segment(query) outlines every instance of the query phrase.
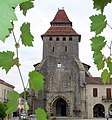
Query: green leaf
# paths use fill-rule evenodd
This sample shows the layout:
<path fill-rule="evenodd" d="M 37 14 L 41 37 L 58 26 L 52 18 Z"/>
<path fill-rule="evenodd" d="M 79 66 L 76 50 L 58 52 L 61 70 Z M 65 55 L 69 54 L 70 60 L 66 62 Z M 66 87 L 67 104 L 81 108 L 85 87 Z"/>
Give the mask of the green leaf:
<path fill-rule="evenodd" d="M 28 1 L 20 4 L 20 10 L 23 10 L 23 13 L 26 17 L 27 10 L 28 10 L 34 7 L 33 2 L 31 2 L 35 0 L 28 0 Z"/>
<path fill-rule="evenodd" d="M 11 30 L 13 29 L 13 26 L 11 22 L 17 20 L 17 18 L 15 14 L 15 9 L 12 8 L 14 8 L 19 4 L 23 2 L 28 1 L 29 0 L 0 0 L 0 40 L 5 41 L 5 39 L 8 35 L 9 37 L 10 31 Z"/>
<path fill-rule="evenodd" d="M 6 74 L 11 68 L 12 67 L 15 65 L 17 65 L 18 67 L 19 63 L 17 58 L 14 59 L 13 56 L 14 58 L 14 52 L 8 51 L 6 52 L 2 51 L 4 52 L 0 52 L 0 67 L 3 67 L 1 68 L 6 70 Z"/>
<path fill-rule="evenodd" d="M 103 70 L 103 71 L 101 75 L 101 79 L 102 78 L 104 84 L 106 84 L 110 82 L 110 75 L 107 69 Z"/>
<path fill-rule="evenodd" d="M 108 67 L 111 74 L 112 74 L 112 62 L 107 62 L 107 67 Z"/>
<path fill-rule="evenodd" d="M 97 52 L 94 52 L 93 56 L 94 62 L 97 66 L 98 70 L 100 70 L 104 68 L 104 64 L 103 55 L 101 52 L 101 51 Z"/>
<path fill-rule="evenodd" d="M 29 75 L 29 81 L 31 89 L 36 90 L 36 91 L 43 90 L 44 86 L 44 79 L 43 75 L 38 72 L 34 70 L 35 71 L 30 72 Z"/>
<path fill-rule="evenodd" d="M 35 110 L 35 113 L 38 120 L 47 120 L 47 115 L 45 111 L 43 109 L 39 108 Z"/>
<path fill-rule="evenodd" d="M 8 98 L 7 107 L 8 108 L 6 112 L 8 114 L 12 113 L 16 111 L 17 111 L 18 107 L 19 92 L 18 94 L 16 91 L 12 91 L 7 94 L 8 95 L 7 98 Z"/>
<path fill-rule="evenodd" d="M 23 23 L 21 28 L 20 29 L 22 33 L 21 36 L 22 40 L 22 44 L 24 44 L 26 46 L 33 46 L 32 42 L 34 37 L 32 35 L 30 32 L 30 23 Z"/>
<path fill-rule="evenodd" d="M 99 60 L 100 62 L 103 58 L 103 54 L 99 51 L 99 52 L 96 53 L 95 51 L 93 55 L 94 61 L 95 64 L 99 63 Z"/>
<path fill-rule="evenodd" d="M 91 25 L 90 29 L 91 27 L 91 31 L 93 31 L 97 34 L 96 35 L 101 33 L 106 26 L 107 25 L 106 16 L 102 14 L 98 14 L 100 15 L 95 15 L 94 17 L 94 15 L 90 17 L 91 21 L 92 21 Z"/>
<path fill-rule="evenodd" d="M 92 51 L 98 51 L 102 50 L 105 45 L 106 45 L 106 41 L 105 40 L 104 42 L 105 38 L 101 36 L 96 37 L 98 36 L 96 36 L 91 39 L 92 43 L 91 45 L 92 47 Z"/>
<path fill-rule="evenodd" d="M 112 2 L 112 0 L 94 0 L 93 7 L 94 5 L 94 8 L 98 9 L 96 10 L 101 10 L 102 14 L 104 10 L 104 9 L 107 4 Z"/>

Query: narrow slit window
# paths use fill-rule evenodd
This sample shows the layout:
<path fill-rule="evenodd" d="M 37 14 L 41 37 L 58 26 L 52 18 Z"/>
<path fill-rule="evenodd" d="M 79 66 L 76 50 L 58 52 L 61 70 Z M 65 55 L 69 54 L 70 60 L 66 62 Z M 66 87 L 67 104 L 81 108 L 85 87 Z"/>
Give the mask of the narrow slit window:
<path fill-rule="evenodd" d="M 52 52 L 54 52 L 54 48 L 53 46 Z"/>
<path fill-rule="evenodd" d="M 67 46 L 65 46 L 65 52 L 67 52 Z"/>

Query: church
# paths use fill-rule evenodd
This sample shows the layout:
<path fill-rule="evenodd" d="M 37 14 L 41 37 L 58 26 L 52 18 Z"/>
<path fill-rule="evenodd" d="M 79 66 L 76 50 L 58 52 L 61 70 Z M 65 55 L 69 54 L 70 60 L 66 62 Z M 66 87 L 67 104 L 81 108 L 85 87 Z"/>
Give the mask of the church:
<path fill-rule="evenodd" d="M 73 29 L 72 23 L 69 19 L 64 9 L 58 9 L 57 13 L 53 19 L 50 23 L 50 27 L 41 37 L 43 41 L 43 57 L 41 61 L 41 62 L 34 65 L 35 69 L 36 70 L 43 74 L 45 78 L 45 83 L 44 90 L 39 92 L 38 95 L 35 93 L 32 94 L 31 105 L 32 110 L 36 107 L 40 107 L 46 110 L 47 113 L 49 117 L 53 117 L 53 116 L 57 118 L 59 117 L 82 118 L 92 118 L 96 117 L 99 118 L 106 117 L 106 116 L 110 109 L 112 109 L 112 99 L 111 97 L 112 85 L 111 83 L 106 85 L 103 84 L 101 79 L 98 77 L 92 77 L 92 76 L 89 71 L 90 66 L 86 64 L 81 62 L 79 58 L 79 42 L 81 42 L 81 35 L 74 30 L 76 29 Z M 35 99 L 33 99 L 34 97 L 35 95 Z"/>

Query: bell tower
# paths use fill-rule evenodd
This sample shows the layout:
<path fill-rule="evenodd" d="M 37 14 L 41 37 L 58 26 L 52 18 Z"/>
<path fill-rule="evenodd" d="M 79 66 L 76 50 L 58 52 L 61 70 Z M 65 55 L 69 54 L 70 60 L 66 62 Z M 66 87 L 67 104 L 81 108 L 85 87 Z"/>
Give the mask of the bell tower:
<path fill-rule="evenodd" d="M 49 56 L 58 56 L 67 54 L 71 54 L 72 55 L 76 58 L 80 57 L 79 56 L 78 53 L 79 55 L 78 46 L 78 42 L 80 42 L 80 40 L 81 36 L 75 32 L 75 31 L 72 27 L 72 22 L 71 22 L 66 14 L 66 13 L 63 9 L 59 9 L 53 20 L 50 22 L 51 26 L 46 33 L 42 35 L 43 43 L 43 58 L 45 58 Z"/>
<path fill-rule="evenodd" d="M 56 14 L 54 18 L 50 23 L 50 28 L 41 36 L 43 41 L 43 58 L 41 62 L 35 65 L 34 66 L 36 70 L 41 72 L 45 77 L 45 86 L 44 91 L 39 92 L 38 97 L 37 105 L 47 110 L 48 114 L 51 116 L 74 116 L 81 117 L 84 111 L 84 107 L 83 109 L 84 103 L 83 104 L 82 100 L 84 97 L 82 92 L 82 88 L 80 87 L 83 83 L 85 79 L 85 70 L 83 64 L 80 62 L 79 57 L 79 44 L 81 37 L 72 27 L 72 23 L 69 19 L 64 9 L 59 9 Z"/>

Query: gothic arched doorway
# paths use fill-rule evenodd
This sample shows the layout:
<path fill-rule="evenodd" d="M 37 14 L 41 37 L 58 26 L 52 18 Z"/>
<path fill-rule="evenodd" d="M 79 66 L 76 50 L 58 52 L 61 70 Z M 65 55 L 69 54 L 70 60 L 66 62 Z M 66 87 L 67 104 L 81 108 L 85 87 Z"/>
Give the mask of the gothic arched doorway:
<path fill-rule="evenodd" d="M 54 102 L 53 107 L 54 115 L 57 116 L 67 116 L 68 107 L 67 103 L 64 99 L 60 98 L 59 98 Z"/>
<path fill-rule="evenodd" d="M 97 117 L 102 118 L 100 117 L 105 117 L 105 109 L 103 105 L 101 104 L 96 104 L 93 109 L 93 117 Z"/>

